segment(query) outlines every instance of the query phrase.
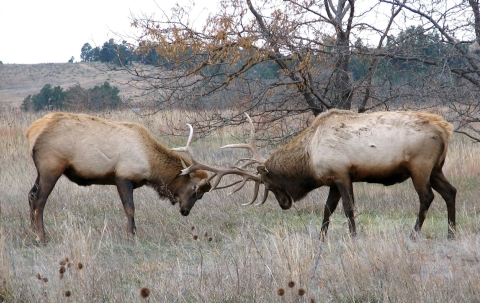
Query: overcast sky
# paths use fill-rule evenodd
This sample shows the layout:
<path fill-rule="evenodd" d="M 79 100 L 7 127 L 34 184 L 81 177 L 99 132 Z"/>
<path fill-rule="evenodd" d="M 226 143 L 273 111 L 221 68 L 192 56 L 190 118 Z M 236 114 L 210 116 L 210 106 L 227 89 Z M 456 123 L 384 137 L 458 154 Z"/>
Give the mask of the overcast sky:
<path fill-rule="evenodd" d="M 120 0 L 84 0 L 80 1 L 56 0 L 0 0 L 0 59 L 4 64 L 11 63 L 23 64 L 32 63 L 66 63 L 72 56 L 79 62 L 81 47 L 87 42 L 93 46 L 100 46 L 111 38 L 116 38 L 114 32 L 121 34 L 135 33 L 130 26 L 131 14 L 138 15 L 143 14 L 160 14 L 157 4 L 167 11 L 176 2 L 184 3 L 189 0 Z M 196 0 L 196 9 L 204 12 L 216 8 L 218 0 Z"/>

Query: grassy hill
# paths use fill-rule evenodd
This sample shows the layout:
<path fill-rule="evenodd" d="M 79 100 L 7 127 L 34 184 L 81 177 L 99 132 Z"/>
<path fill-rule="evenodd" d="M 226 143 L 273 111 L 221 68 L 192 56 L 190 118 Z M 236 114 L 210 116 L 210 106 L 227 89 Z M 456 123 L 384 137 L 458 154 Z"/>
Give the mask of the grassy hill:
<path fill-rule="evenodd" d="M 140 90 L 126 84 L 133 77 L 124 70 L 111 70 L 103 64 L 95 63 L 45 63 L 43 64 L 6 64 L 0 65 L 0 108 L 19 108 L 24 98 L 31 94 L 37 94 L 45 84 L 50 84 L 53 86 L 60 86 L 65 89 L 73 86 L 79 84 L 84 88 L 90 88 L 108 81 L 120 89 L 120 95 L 125 99 L 136 101 L 140 98 Z"/>

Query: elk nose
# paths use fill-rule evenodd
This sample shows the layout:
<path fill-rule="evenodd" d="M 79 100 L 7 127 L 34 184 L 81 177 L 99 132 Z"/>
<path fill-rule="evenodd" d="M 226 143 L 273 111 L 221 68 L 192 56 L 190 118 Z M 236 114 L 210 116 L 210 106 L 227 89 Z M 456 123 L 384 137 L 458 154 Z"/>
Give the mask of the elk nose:
<path fill-rule="evenodd" d="M 183 216 L 188 216 L 190 211 L 189 210 L 181 209 L 180 211 Z"/>
<path fill-rule="evenodd" d="M 281 208 L 285 210 L 290 209 L 292 205 L 291 201 L 287 197 L 283 197 L 282 199 L 281 197 L 281 201 L 280 204 Z"/>

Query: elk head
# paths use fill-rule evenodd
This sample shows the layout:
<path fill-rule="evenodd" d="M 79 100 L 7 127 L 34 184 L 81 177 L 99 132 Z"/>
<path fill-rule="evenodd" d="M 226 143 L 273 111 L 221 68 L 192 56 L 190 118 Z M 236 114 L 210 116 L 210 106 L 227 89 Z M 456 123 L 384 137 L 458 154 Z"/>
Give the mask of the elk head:
<path fill-rule="evenodd" d="M 293 199 L 287 192 L 284 187 L 281 183 L 277 182 L 275 177 L 273 173 L 270 173 L 268 169 L 263 165 L 257 166 L 257 170 L 260 175 L 261 181 L 264 184 L 266 192 L 271 191 L 275 196 L 279 204 L 282 209 L 286 210 L 291 208 L 293 204 Z"/>
<path fill-rule="evenodd" d="M 180 188 L 176 191 L 171 199 L 171 203 L 174 204 L 179 203 L 180 207 L 180 213 L 184 216 L 188 216 L 196 201 L 202 199 L 204 193 L 210 191 L 211 185 L 207 178 L 205 180 L 205 172 L 198 173 L 194 171 L 190 173 L 188 177 L 181 181 L 184 182 Z"/>

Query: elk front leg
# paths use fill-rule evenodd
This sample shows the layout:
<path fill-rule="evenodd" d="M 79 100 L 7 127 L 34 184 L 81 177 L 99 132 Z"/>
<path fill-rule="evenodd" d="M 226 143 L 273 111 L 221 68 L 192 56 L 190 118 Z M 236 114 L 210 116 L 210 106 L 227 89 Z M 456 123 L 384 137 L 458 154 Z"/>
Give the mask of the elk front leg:
<path fill-rule="evenodd" d="M 132 239 L 135 234 L 136 226 L 135 227 L 134 216 L 135 210 L 133 198 L 133 184 L 130 180 L 121 178 L 116 178 L 115 182 L 116 182 L 117 189 L 121 199 L 127 219 L 127 237 L 129 240 Z"/>
<path fill-rule="evenodd" d="M 356 227 L 354 217 L 354 202 L 353 187 L 352 183 L 349 178 L 348 180 L 341 180 L 335 182 L 341 195 L 343 208 L 348 221 L 349 230 L 352 237 L 356 237 Z"/>
<path fill-rule="evenodd" d="M 341 197 L 341 195 L 337 186 L 333 185 L 330 188 L 329 194 L 326 203 L 324 210 L 324 218 L 322 223 L 321 232 L 321 240 L 324 241 L 327 233 L 328 228 L 330 221 L 330 219 L 329 219 L 331 215 L 335 210 Z"/>

